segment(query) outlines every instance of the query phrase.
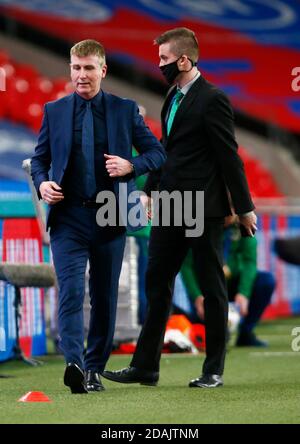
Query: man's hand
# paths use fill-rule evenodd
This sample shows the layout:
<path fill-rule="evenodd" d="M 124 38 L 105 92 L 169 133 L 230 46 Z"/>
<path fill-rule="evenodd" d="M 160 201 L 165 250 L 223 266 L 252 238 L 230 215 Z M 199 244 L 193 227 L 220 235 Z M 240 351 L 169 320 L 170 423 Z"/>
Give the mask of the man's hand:
<path fill-rule="evenodd" d="M 133 172 L 132 164 L 129 161 L 118 156 L 113 155 L 103 154 L 106 159 L 106 169 L 109 174 L 110 177 L 120 177 L 124 176 Z"/>
<path fill-rule="evenodd" d="M 194 304 L 196 309 L 197 315 L 198 315 L 200 319 L 204 320 L 205 316 L 204 305 L 204 297 L 201 295 L 195 299 Z"/>
<path fill-rule="evenodd" d="M 141 193 L 140 200 L 145 210 L 148 220 L 151 220 L 152 218 L 152 210 L 153 200 L 151 197 Z"/>
<path fill-rule="evenodd" d="M 234 301 L 237 306 L 238 306 L 240 314 L 244 317 L 248 314 L 248 310 L 249 302 L 248 298 L 242 294 L 239 293 L 235 295 Z"/>
<path fill-rule="evenodd" d="M 235 213 L 225 217 L 224 220 L 224 226 L 225 228 L 230 227 L 228 226 L 235 224 L 238 219 L 238 217 Z"/>
<path fill-rule="evenodd" d="M 232 274 L 230 269 L 227 264 L 224 264 L 223 267 L 223 271 L 226 279 L 230 279 Z"/>
<path fill-rule="evenodd" d="M 239 219 L 240 223 L 244 226 L 248 234 L 253 237 L 257 228 L 257 224 L 256 226 L 257 221 L 257 217 L 254 212 L 253 210 L 245 215 L 239 215 Z"/>
<path fill-rule="evenodd" d="M 64 199 L 63 193 L 61 192 L 62 188 L 57 184 L 53 181 L 45 181 L 40 184 L 39 190 L 43 200 L 48 204 L 51 205 L 55 204 L 59 202 Z"/>

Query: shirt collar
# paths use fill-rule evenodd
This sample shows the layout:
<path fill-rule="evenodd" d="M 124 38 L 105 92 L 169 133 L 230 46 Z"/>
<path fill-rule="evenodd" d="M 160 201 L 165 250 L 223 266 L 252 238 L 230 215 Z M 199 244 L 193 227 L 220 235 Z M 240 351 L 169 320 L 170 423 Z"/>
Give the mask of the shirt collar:
<path fill-rule="evenodd" d="M 101 90 L 93 97 L 94 98 L 88 100 L 83 98 L 77 94 L 75 91 L 76 102 L 78 106 L 86 106 L 86 103 L 90 101 L 93 107 L 98 107 L 101 103 L 102 98 L 103 94 Z"/>
<path fill-rule="evenodd" d="M 199 78 L 201 74 L 200 71 L 197 71 L 197 73 L 193 79 L 182 87 L 183 88 L 178 88 L 185 96 L 195 81 Z"/>

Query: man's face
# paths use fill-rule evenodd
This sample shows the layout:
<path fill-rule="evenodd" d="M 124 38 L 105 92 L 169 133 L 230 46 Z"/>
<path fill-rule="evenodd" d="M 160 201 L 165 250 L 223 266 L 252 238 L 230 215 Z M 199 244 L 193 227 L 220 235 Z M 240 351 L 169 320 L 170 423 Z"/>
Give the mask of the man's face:
<path fill-rule="evenodd" d="M 178 58 L 171 50 L 171 43 L 169 42 L 165 43 L 164 43 L 159 46 L 159 58 L 160 60 L 159 65 L 160 67 L 168 64 L 173 62 L 177 60 Z"/>
<path fill-rule="evenodd" d="M 79 57 L 75 55 L 72 55 L 70 64 L 71 70 L 71 79 L 76 92 L 81 96 L 86 99 L 91 99 L 99 92 L 101 84 L 102 79 L 106 76 L 107 67 L 99 57 L 95 55 L 91 55 L 82 57 Z"/>

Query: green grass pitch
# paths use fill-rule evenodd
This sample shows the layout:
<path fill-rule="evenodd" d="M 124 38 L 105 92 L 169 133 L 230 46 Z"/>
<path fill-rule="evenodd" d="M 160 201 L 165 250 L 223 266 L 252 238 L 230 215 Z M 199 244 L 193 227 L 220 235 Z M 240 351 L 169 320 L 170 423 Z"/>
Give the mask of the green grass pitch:
<path fill-rule="evenodd" d="M 188 381 L 200 375 L 204 355 L 171 354 L 162 356 L 160 379 L 158 387 L 149 387 L 137 385 L 122 385 L 103 380 L 107 391 L 85 395 L 72 395 L 63 384 L 64 363 L 62 357 L 53 355 L 42 357 L 43 366 L 33 368 L 23 363 L 11 361 L 0 365 L 0 374 L 11 375 L 8 379 L 0 379 L 0 424 L 19 423 L 27 424 L 54 423 L 139 424 L 265 423 L 300 423 L 300 351 L 293 351 L 291 346 L 293 338 L 292 329 L 300 326 L 300 317 L 263 323 L 257 330 L 258 336 L 269 341 L 269 347 L 264 349 L 252 348 L 237 348 L 233 346 L 234 337 L 231 338 L 226 363 L 224 378 L 225 387 L 214 389 L 188 388 Z M 28 391 L 42 391 L 51 398 L 52 403 L 21 403 L 17 400 Z M 130 360 L 129 356 L 113 355 L 107 365 L 108 369 L 117 369 L 127 366 Z"/>

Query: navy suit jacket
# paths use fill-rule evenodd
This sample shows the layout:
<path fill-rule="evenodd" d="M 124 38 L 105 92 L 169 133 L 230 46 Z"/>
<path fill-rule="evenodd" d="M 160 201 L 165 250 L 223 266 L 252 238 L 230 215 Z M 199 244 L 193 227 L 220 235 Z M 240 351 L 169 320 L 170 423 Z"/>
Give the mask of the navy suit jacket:
<path fill-rule="evenodd" d="M 162 146 L 145 124 L 134 101 L 122 98 L 103 92 L 108 139 L 108 154 L 116 155 L 126 159 L 133 163 L 135 170 L 135 176 L 159 169 L 166 159 L 165 151 Z M 31 173 L 39 198 L 41 198 L 39 190 L 40 184 L 44 181 L 52 180 L 61 185 L 69 160 L 73 139 L 73 114 L 75 101 L 74 93 L 54 102 L 45 104 L 43 120 L 34 154 L 31 161 Z M 136 189 L 133 174 L 118 178 L 113 180 L 115 196 L 119 199 L 119 182 L 127 182 L 127 195 Z M 47 229 L 51 224 L 52 217 L 55 217 L 55 205 L 49 205 L 47 219 Z M 132 146 L 136 147 L 140 155 L 132 159 Z M 134 206 L 127 201 L 127 212 Z M 126 227 L 131 231 L 139 228 Z"/>

